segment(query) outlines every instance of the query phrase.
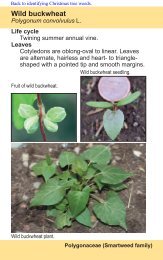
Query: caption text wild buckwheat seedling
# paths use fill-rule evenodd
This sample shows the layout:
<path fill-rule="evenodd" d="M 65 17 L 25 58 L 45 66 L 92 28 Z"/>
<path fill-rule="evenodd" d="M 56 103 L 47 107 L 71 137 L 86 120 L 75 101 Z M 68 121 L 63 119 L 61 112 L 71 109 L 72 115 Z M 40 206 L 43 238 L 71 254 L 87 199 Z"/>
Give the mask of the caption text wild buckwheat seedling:
<path fill-rule="evenodd" d="M 90 101 L 86 103 L 88 106 L 97 108 L 106 109 L 107 109 L 104 114 L 103 117 L 103 125 L 106 132 L 109 137 L 113 140 L 115 140 L 123 127 L 124 123 L 124 116 L 123 112 L 118 108 L 125 105 L 126 105 L 134 101 L 140 96 L 141 92 L 137 91 L 133 93 L 130 92 L 130 83 L 127 77 L 102 77 L 99 82 L 98 86 L 99 94 L 106 100 L 110 102 L 92 101 Z"/>
<path fill-rule="evenodd" d="M 76 221 L 90 228 L 92 227 L 91 215 L 95 215 L 102 223 L 113 226 L 120 226 L 126 230 L 127 230 L 126 219 L 126 213 L 125 206 L 118 194 L 119 191 L 127 188 L 126 184 L 123 182 L 132 176 L 132 174 L 123 170 L 122 169 L 111 165 L 112 154 L 108 146 L 102 145 L 95 145 L 78 155 L 72 152 L 66 151 L 62 152 L 59 156 L 59 162 L 57 167 L 48 155 L 45 160 L 42 160 L 34 165 L 32 169 L 37 176 L 43 176 L 45 182 L 36 193 L 31 201 L 31 207 L 43 205 L 47 207 L 47 216 L 53 218 L 55 222 L 55 226 L 59 229 L 62 229 L 66 226 L 71 226 L 73 221 Z M 94 201 L 92 210 L 90 206 L 90 199 Z"/>

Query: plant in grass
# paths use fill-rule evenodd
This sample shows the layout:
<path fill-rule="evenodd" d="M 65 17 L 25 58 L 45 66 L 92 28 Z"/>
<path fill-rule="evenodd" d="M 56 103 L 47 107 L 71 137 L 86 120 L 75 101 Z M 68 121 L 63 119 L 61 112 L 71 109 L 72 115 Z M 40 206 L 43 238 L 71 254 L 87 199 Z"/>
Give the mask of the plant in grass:
<path fill-rule="evenodd" d="M 127 230 L 126 219 L 126 211 L 125 206 L 118 193 L 120 191 L 127 188 L 127 187 L 124 181 L 131 177 L 132 173 L 126 171 L 118 167 L 115 167 L 111 165 L 112 154 L 108 146 L 102 145 L 95 145 L 78 155 L 72 152 L 66 151 L 60 153 L 58 166 L 56 165 L 49 156 L 35 164 L 32 169 L 36 176 L 43 176 L 45 182 L 41 186 L 32 199 L 30 206 L 33 207 L 42 205 L 47 207 L 47 216 L 53 218 L 55 222 L 55 226 L 59 229 L 62 229 L 66 226 L 71 226 L 73 221 L 76 221 L 90 228 L 92 227 L 91 215 L 93 214 L 103 223 L 113 226 L 119 226 L 126 230 Z M 90 211 L 89 203 L 90 199 L 94 201 L 92 212 Z M 102 198 L 101 194 L 105 194 L 105 198 Z"/>
<path fill-rule="evenodd" d="M 28 132 L 26 133 L 31 134 L 35 133 L 40 127 L 41 136 L 42 134 L 43 141 L 46 141 L 46 137 L 45 128 L 49 131 L 53 133 L 58 131 L 58 123 L 65 119 L 66 115 L 66 110 L 62 107 L 53 107 L 48 110 L 46 114 L 45 109 L 45 108 L 41 98 L 41 94 L 13 94 L 12 97 L 12 112 L 13 120 L 15 127 L 19 130 L 23 129 L 23 128 Z M 37 109 L 33 106 L 36 99 L 37 101 Z"/>
<path fill-rule="evenodd" d="M 124 113 L 119 109 L 120 107 L 131 103 L 137 99 L 141 94 L 141 92 L 137 91 L 133 93 L 130 92 L 130 83 L 127 77 L 102 77 L 99 82 L 98 86 L 99 94 L 106 100 L 110 102 L 92 101 L 90 101 L 86 103 L 88 106 L 97 108 L 106 109 L 103 116 L 103 125 L 106 132 L 109 137 L 113 140 L 115 140 L 123 127 L 124 123 Z"/>

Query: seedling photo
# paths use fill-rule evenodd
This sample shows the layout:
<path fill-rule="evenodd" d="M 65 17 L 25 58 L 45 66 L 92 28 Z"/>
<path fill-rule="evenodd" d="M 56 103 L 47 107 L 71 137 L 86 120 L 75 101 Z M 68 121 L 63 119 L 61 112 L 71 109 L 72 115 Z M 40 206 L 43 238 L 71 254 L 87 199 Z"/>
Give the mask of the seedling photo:
<path fill-rule="evenodd" d="M 16 142 L 23 141 L 36 141 L 44 142 L 53 141 L 76 141 L 76 112 L 77 108 L 76 99 L 76 94 L 43 94 L 40 93 L 36 94 L 12 94 L 12 141 Z"/>
<path fill-rule="evenodd" d="M 145 77 L 81 77 L 81 141 L 135 141 L 139 142 L 141 141 L 145 141 L 145 123 L 146 125 L 145 112 L 146 108 L 145 101 L 145 95 L 146 81 Z"/>
<path fill-rule="evenodd" d="M 22 144 L 22 146 L 12 149 L 12 232 L 69 232 L 94 232 L 107 233 L 118 232 L 122 233 L 129 232 L 145 232 L 145 144 L 115 144 L 111 145 L 101 144 L 90 144 Z M 19 179 L 19 186 L 17 182 Z"/>

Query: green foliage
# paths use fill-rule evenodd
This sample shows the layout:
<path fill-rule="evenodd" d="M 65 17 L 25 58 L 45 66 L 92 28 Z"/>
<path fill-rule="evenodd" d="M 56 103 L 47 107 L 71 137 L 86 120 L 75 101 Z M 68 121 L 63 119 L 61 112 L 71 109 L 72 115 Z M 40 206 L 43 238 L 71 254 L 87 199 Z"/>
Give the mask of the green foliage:
<path fill-rule="evenodd" d="M 53 218 L 55 221 L 55 226 L 60 229 L 71 226 L 74 220 L 90 228 L 92 227 L 91 216 L 93 213 L 102 222 L 109 225 L 115 225 L 120 226 L 126 230 L 127 229 L 126 222 L 126 213 L 124 205 L 117 192 L 126 188 L 126 186 L 123 182 L 132 176 L 132 174 L 123 170 L 120 168 L 110 165 L 112 156 L 110 149 L 105 145 L 95 145 L 78 155 L 72 152 L 63 151 L 59 156 L 59 163 L 57 167 L 49 156 L 44 160 L 42 160 L 35 165 L 34 165 L 32 169 L 37 176 L 43 176 L 45 182 L 35 194 L 33 199 L 31 201 L 31 207 L 43 205 L 47 207 L 47 216 Z M 101 199 L 101 190 L 109 191 L 106 200 Z M 95 199 L 95 203 L 93 205 L 93 212 L 90 212 L 89 207 L 90 200 Z"/>
<path fill-rule="evenodd" d="M 34 102 L 37 98 L 36 94 L 12 94 L 12 116 L 14 124 L 15 127 L 20 130 L 21 129 L 23 128 L 24 124 L 24 117 L 21 116 L 20 113 L 21 115 L 20 109 L 21 111 L 21 104 L 31 105 L 32 106 Z"/>
<path fill-rule="evenodd" d="M 86 187 L 81 191 L 71 191 L 68 193 L 68 197 L 69 207 L 73 217 L 76 217 L 77 216 L 85 209 L 88 202 L 90 189 L 88 188 L 90 187 Z"/>
<path fill-rule="evenodd" d="M 65 119 L 66 115 L 65 109 L 61 107 L 54 107 L 50 109 L 49 109 L 47 113 L 47 116 L 50 120 L 51 121 L 54 123 L 60 122 Z"/>
<path fill-rule="evenodd" d="M 38 113 L 36 109 L 34 109 L 34 107 L 30 105 L 26 104 L 20 104 L 18 110 L 18 112 L 21 117 L 26 119 L 37 115 Z"/>
<path fill-rule="evenodd" d="M 59 157 L 59 161 L 60 165 L 62 168 L 68 165 L 71 165 L 75 159 L 76 157 L 75 153 L 71 152 L 68 152 L 64 151 L 66 152 L 62 152 Z"/>
<path fill-rule="evenodd" d="M 118 102 L 117 105 L 118 107 L 121 106 L 129 104 L 136 100 L 141 94 L 141 92 L 139 91 L 135 91 L 137 92 L 131 93 L 125 98 Z"/>
<path fill-rule="evenodd" d="M 106 110 L 104 114 L 103 119 L 104 128 L 108 136 L 113 140 L 117 139 L 116 138 L 119 134 L 123 126 L 124 122 L 124 115 L 122 111 L 120 110 L 112 111 L 108 109 L 109 110 Z"/>
<path fill-rule="evenodd" d="M 113 104 L 109 102 L 94 101 L 90 101 L 86 103 L 88 106 L 98 108 L 103 108 L 101 109 L 108 108 L 112 108 L 113 106 Z"/>
<path fill-rule="evenodd" d="M 56 216 L 56 220 L 55 223 L 57 228 L 60 229 L 64 228 L 66 226 L 71 226 L 72 222 L 71 221 L 71 213 L 68 211 L 64 213 L 62 212 Z"/>
<path fill-rule="evenodd" d="M 108 193 L 108 197 L 106 200 L 101 203 L 99 203 L 99 202 L 94 205 L 93 210 L 98 219 L 102 221 L 104 223 L 110 225 L 118 225 L 127 230 L 126 221 L 126 213 L 125 206 L 123 202 L 115 191 L 111 191 L 109 192 Z"/>
<path fill-rule="evenodd" d="M 108 147 L 101 145 L 96 145 L 98 146 L 94 146 L 82 153 L 82 155 L 86 161 L 87 160 L 90 161 L 91 163 L 95 163 L 99 164 L 97 163 L 105 164 L 109 163 L 112 157 L 110 149 Z"/>
<path fill-rule="evenodd" d="M 39 118 L 36 114 L 35 116 L 30 117 L 25 120 L 24 123 L 24 127 L 28 134 L 32 134 L 36 132 L 39 126 Z"/>
<path fill-rule="evenodd" d="M 47 180 L 47 183 L 43 184 L 40 189 L 36 194 L 34 198 L 33 198 L 31 202 L 31 206 L 36 206 L 43 205 L 47 206 L 50 205 L 54 205 L 60 202 L 64 197 L 66 190 L 66 186 L 60 182 L 55 178 L 54 178 Z"/>
<path fill-rule="evenodd" d="M 38 106 L 38 110 L 36 110 L 33 106 L 34 101 L 38 98 L 36 94 L 13 94 L 12 99 L 13 123 L 14 122 L 15 127 L 20 130 L 24 127 L 28 134 L 32 134 L 36 132 L 38 130 L 39 126 L 39 120 L 41 123 L 43 128 L 45 127 L 48 131 L 53 133 L 58 131 L 58 125 L 57 123 L 62 121 L 64 120 L 66 116 L 66 112 L 64 108 L 60 107 L 56 107 L 50 108 L 45 114 L 45 109 L 44 105 L 42 101 L 38 101 L 37 106 Z M 40 125 L 40 129 L 41 131 L 41 127 Z"/>
<path fill-rule="evenodd" d="M 32 169 L 35 173 L 38 176 L 42 175 L 44 178 L 46 183 L 48 181 L 50 177 L 52 177 L 55 173 L 56 169 L 56 165 L 53 163 L 49 163 L 48 161 L 48 157 L 46 160 L 42 160 L 32 167 Z"/>
<path fill-rule="evenodd" d="M 138 99 L 141 94 L 141 92 L 139 91 L 135 91 L 137 92 L 131 93 L 126 97 L 118 102 L 112 103 L 108 102 L 96 101 L 90 101 L 85 104 L 88 105 L 88 106 L 98 108 L 107 109 L 104 113 L 103 118 L 103 122 L 104 128 L 107 134 L 113 141 L 116 139 L 120 132 L 123 127 L 124 123 L 124 115 L 122 111 L 116 108 L 132 103 L 137 99 Z"/>
<path fill-rule="evenodd" d="M 57 132 L 58 130 L 58 124 L 57 123 L 53 123 L 52 120 L 51 122 L 47 116 L 45 116 L 44 121 L 43 120 L 46 129 L 51 132 Z"/>
<path fill-rule="evenodd" d="M 76 221 L 79 222 L 79 223 L 91 228 L 92 226 L 91 219 L 91 215 L 89 210 L 86 206 L 85 210 L 76 217 Z"/>

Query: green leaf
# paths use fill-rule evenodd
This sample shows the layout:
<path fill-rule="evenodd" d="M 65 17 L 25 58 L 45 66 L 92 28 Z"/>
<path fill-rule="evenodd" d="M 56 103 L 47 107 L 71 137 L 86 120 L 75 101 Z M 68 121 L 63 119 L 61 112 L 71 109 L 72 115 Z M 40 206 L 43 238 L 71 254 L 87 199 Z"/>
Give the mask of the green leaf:
<path fill-rule="evenodd" d="M 39 126 L 39 118 L 36 114 L 35 116 L 28 118 L 24 121 L 24 127 L 28 134 L 32 134 L 36 132 Z"/>
<path fill-rule="evenodd" d="M 122 183 L 123 181 L 132 176 L 132 173 L 128 172 L 125 171 L 120 168 L 111 166 L 107 166 L 108 165 L 104 166 L 99 166 L 100 174 L 99 176 L 100 180 L 102 183 L 114 185 Z"/>
<path fill-rule="evenodd" d="M 50 166 L 47 161 L 48 160 L 42 160 L 40 161 L 35 165 L 32 167 L 32 171 L 34 171 L 34 173 L 38 176 L 42 175 L 44 178 L 46 182 L 53 176 L 56 171 L 56 166 L 53 162 Z"/>
<path fill-rule="evenodd" d="M 23 118 L 26 119 L 30 117 L 32 117 L 38 114 L 37 110 L 32 106 L 30 105 L 24 104 L 20 104 L 18 111 L 19 115 Z"/>
<path fill-rule="evenodd" d="M 53 132 L 57 132 L 58 130 L 58 124 L 56 123 L 54 123 L 47 118 L 49 117 L 46 116 L 43 121 L 45 126 L 48 131 Z"/>
<path fill-rule="evenodd" d="M 123 190 L 127 188 L 127 185 L 126 185 L 122 183 L 118 183 L 120 184 L 110 185 L 109 186 L 110 189 L 115 191 L 119 191 Z"/>
<path fill-rule="evenodd" d="M 41 186 L 39 190 L 31 201 L 30 207 L 35 206 L 43 205 L 48 206 L 57 204 L 62 200 L 65 195 L 66 189 L 65 185 L 61 185 L 59 181 L 57 181 L 54 177 L 53 179 L 49 179 L 46 183 Z"/>
<path fill-rule="evenodd" d="M 33 105 L 33 104 L 37 97 L 36 94 L 12 94 L 12 118 L 15 128 L 20 129 L 18 130 L 23 129 L 24 123 L 24 119 L 20 116 L 18 111 L 20 104 L 24 104 Z"/>
<path fill-rule="evenodd" d="M 53 163 L 53 161 L 49 155 L 46 155 L 46 160 L 48 165 L 54 164 Z"/>
<path fill-rule="evenodd" d="M 84 175 L 82 174 L 87 171 L 88 166 L 84 159 L 83 158 L 78 156 L 73 162 L 72 167 L 72 172 L 76 173 L 80 175 Z"/>
<path fill-rule="evenodd" d="M 109 192 L 108 193 L 108 199 L 102 203 L 96 203 L 93 208 L 93 210 L 98 219 L 104 223 L 110 225 L 120 226 L 126 230 L 127 230 L 126 221 L 126 211 L 125 206 L 123 202 L 115 191 L 111 191 Z"/>
<path fill-rule="evenodd" d="M 59 179 L 66 180 L 67 181 L 71 176 L 69 171 L 64 171 L 58 175 Z"/>
<path fill-rule="evenodd" d="M 50 120 L 54 123 L 61 122 L 66 117 L 66 113 L 64 108 L 60 107 L 54 107 L 50 109 L 49 109 L 47 113 L 47 116 L 49 119 Z"/>
<path fill-rule="evenodd" d="M 94 101 L 90 101 L 85 104 L 91 107 L 100 108 L 112 108 L 113 106 L 113 104 L 109 102 L 102 102 L 98 101 L 100 102 L 96 101 L 98 102 Z"/>
<path fill-rule="evenodd" d="M 92 227 L 91 218 L 90 212 L 88 208 L 86 207 L 84 211 L 79 215 L 76 217 L 76 221 L 79 222 L 79 223 L 91 228 Z"/>
<path fill-rule="evenodd" d="M 130 103 L 136 100 L 141 94 L 141 92 L 140 91 L 136 91 L 136 92 L 130 94 L 125 98 L 119 101 L 117 104 L 118 107 L 129 104 Z"/>
<path fill-rule="evenodd" d="M 113 140 L 117 139 L 116 138 L 119 134 L 123 126 L 124 122 L 124 115 L 122 111 L 120 110 L 112 111 L 108 109 L 104 114 L 103 118 L 104 128 L 108 136 Z"/>
<path fill-rule="evenodd" d="M 47 217 L 51 217 L 55 218 L 63 212 L 54 208 L 50 208 L 52 209 L 49 209 L 46 211 Z"/>
<path fill-rule="evenodd" d="M 109 163 L 112 157 L 111 152 L 108 146 L 102 145 L 95 145 L 93 146 L 82 153 L 82 157 L 86 160 L 89 160 L 92 164 L 92 162 L 94 163 L 98 163 L 105 164 Z"/>
<path fill-rule="evenodd" d="M 78 191 L 82 189 L 82 184 L 77 180 L 76 176 L 72 177 L 71 175 L 71 181 L 72 179 L 73 183 L 71 187 L 71 190 L 76 191 Z"/>
<path fill-rule="evenodd" d="M 70 210 L 73 216 L 74 217 L 78 216 L 85 208 L 88 202 L 90 189 L 87 187 L 81 191 L 70 191 L 68 194 L 68 199 Z"/>
<path fill-rule="evenodd" d="M 104 183 L 101 183 L 101 176 L 98 176 L 94 178 L 94 180 L 96 184 L 99 191 L 101 191 L 104 186 Z"/>
<path fill-rule="evenodd" d="M 62 168 L 68 165 L 71 165 L 74 161 L 76 157 L 76 154 L 72 152 L 62 152 L 59 157 L 59 163 Z"/>
<path fill-rule="evenodd" d="M 96 168 L 95 170 L 94 168 L 89 166 L 89 167 L 85 176 L 84 175 L 84 179 L 89 180 L 93 178 L 96 172 Z"/>
<path fill-rule="evenodd" d="M 55 224 L 57 228 L 58 229 L 62 229 L 66 226 L 71 226 L 72 222 L 71 221 L 71 215 L 69 211 L 68 212 L 59 214 L 56 218 L 55 223 Z"/>
<path fill-rule="evenodd" d="M 63 212 L 64 212 L 67 207 L 68 201 L 65 199 L 63 199 L 59 204 L 55 205 L 55 208 Z"/>

